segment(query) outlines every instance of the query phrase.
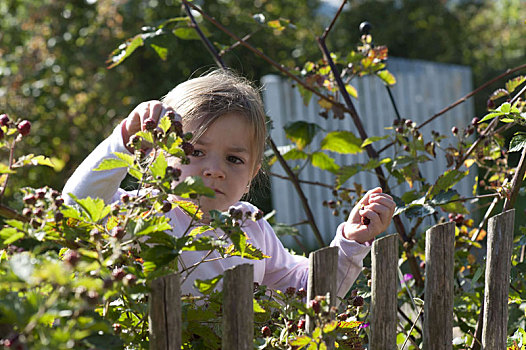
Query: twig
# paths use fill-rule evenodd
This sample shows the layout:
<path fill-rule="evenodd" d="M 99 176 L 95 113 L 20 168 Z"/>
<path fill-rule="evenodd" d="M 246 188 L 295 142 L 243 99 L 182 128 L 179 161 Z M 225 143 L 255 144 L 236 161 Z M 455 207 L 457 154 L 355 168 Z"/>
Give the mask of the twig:
<path fill-rule="evenodd" d="M 314 216 L 308 204 L 308 201 L 301 187 L 297 177 L 294 173 L 290 168 L 280 153 L 276 145 L 270 137 L 268 142 L 276 156 L 279 162 L 282 166 L 286 172 L 289 178 L 292 182 L 295 189 L 299 196 L 308 221 L 318 242 L 321 246 L 325 246 L 325 244 L 317 226 L 315 221 Z"/>
<path fill-rule="evenodd" d="M 1 216 L 8 219 L 15 219 L 19 221 L 25 222 L 29 222 L 28 218 L 19 214 L 19 213 L 12 209 L 8 207 L 1 204 L 0 205 L 0 216 Z"/>
<path fill-rule="evenodd" d="M 319 186 L 331 189 L 335 187 L 328 184 L 320 182 L 315 181 L 303 180 L 298 178 L 298 182 L 311 185 Z M 270 172 L 269 175 L 279 178 L 287 180 L 290 180 L 290 178 L 276 173 Z M 340 187 L 340 189 L 342 189 L 346 190 L 350 192 L 355 192 L 355 190 L 353 189 L 346 188 Z"/>
<path fill-rule="evenodd" d="M 186 12 L 192 22 L 192 26 L 196 31 L 207 49 L 214 59 L 217 65 L 222 68 L 226 70 L 226 66 L 220 56 L 217 52 L 215 48 L 206 37 L 200 28 L 191 12 L 190 8 L 187 1 L 183 1 Z"/>
<path fill-rule="evenodd" d="M 336 21 L 343 9 L 347 1 L 348 0 L 343 0 L 338 10 L 337 11 L 328 27 L 327 27 L 321 37 L 321 40 L 325 40 L 330 31 L 333 27 Z"/>
<path fill-rule="evenodd" d="M 404 349 L 407 342 L 409 338 L 412 331 L 421 315 L 423 310 L 423 307 L 421 307 L 416 319 L 415 320 L 410 329 L 401 348 L 402 349 Z"/>

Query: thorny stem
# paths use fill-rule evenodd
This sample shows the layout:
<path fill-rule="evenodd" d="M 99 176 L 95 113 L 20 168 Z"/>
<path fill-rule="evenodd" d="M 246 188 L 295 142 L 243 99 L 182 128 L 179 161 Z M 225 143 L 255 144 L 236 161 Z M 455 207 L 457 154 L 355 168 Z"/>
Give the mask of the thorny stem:
<path fill-rule="evenodd" d="M 11 170 L 12 170 L 13 161 L 14 157 L 14 152 L 16 141 L 17 140 L 13 141 L 11 146 L 10 148 L 9 161 L 9 165 L 8 169 Z M 7 185 L 9 178 L 10 173 L 7 173 L 5 177 L 5 180 L 2 189 L 0 193 L 0 203 L 1 203 L 3 196 L 7 187 Z"/>
<path fill-rule="evenodd" d="M 321 40 L 325 40 L 330 31 L 333 27 L 336 21 L 343 9 L 347 1 L 348 0 L 343 0 L 338 10 L 337 11 L 328 27 L 327 27 L 321 37 Z"/>
<path fill-rule="evenodd" d="M 287 164 L 282 156 L 279 151 L 273 140 L 269 138 L 268 142 L 276 156 L 279 162 L 282 166 L 286 172 L 291 181 L 299 196 L 304 210 L 310 225 L 316 238 L 318 242 L 321 246 L 325 246 L 325 244 L 317 226 L 314 219 L 314 216 L 308 204 L 308 201 L 301 187 L 297 177 Z"/>
<path fill-rule="evenodd" d="M 319 46 L 327 62 L 328 62 L 334 77 L 354 123 L 362 140 L 367 140 L 367 135 L 360 118 L 356 110 L 349 94 L 346 89 L 339 72 L 332 58 L 323 38 L 317 38 Z M 410 253 L 411 245 L 407 245 L 406 249 L 408 261 L 418 287 L 423 287 L 423 282 L 419 267 L 414 256 Z M 394 216 L 393 221 L 398 231 L 400 238 L 405 242 L 410 242 L 410 238 L 407 236 L 405 228 L 399 216 Z M 374 169 L 382 189 L 387 193 L 391 193 L 388 183 L 381 167 L 378 167 Z M 365 147 L 365 149 L 370 159 L 378 159 L 378 154 L 371 144 Z"/>
<path fill-rule="evenodd" d="M 219 67 L 226 69 L 226 66 L 223 61 L 220 57 L 215 48 L 206 37 L 200 28 L 191 12 L 190 8 L 187 1 L 183 1 L 186 12 L 192 22 L 192 26 L 196 31 L 207 49 L 210 53 Z"/>

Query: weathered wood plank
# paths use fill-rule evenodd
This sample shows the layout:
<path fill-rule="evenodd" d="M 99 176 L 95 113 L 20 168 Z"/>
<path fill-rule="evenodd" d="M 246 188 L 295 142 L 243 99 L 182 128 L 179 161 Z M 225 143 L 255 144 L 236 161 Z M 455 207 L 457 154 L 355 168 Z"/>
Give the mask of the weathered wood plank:
<path fill-rule="evenodd" d="M 223 283 L 223 315 L 222 324 L 223 328 L 222 349 L 233 349 L 246 350 L 253 349 L 253 324 L 254 320 L 253 311 L 253 285 L 254 278 L 253 265 L 249 264 L 242 264 L 225 271 Z"/>
<path fill-rule="evenodd" d="M 158 278 L 152 282 L 150 296 L 149 326 L 150 336 L 150 350 L 179 350 L 182 344 L 181 337 L 182 322 L 181 315 L 181 302 L 180 281 L 178 273 Z"/>
<path fill-rule="evenodd" d="M 452 349 L 453 306 L 454 298 L 453 291 L 454 263 L 455 224 L 452 222 L 436 225 L 426 231 L 425 260 L 425 284 L 424 317 L 424 331 L 423 348 L 429 350 L 433 350 Z"/>
<path fill-rule="evenodd" d="M 396 336 L 397 338 L 397 294 L 398 280 L 397 276 L 398 260 L 398 237 L 396 234 L 383 237 L 377 240 L 373 243 L 371 259 L 372 277 L 370 316 L 370 330 L 369 343 L 371 349 L 384 349 L 386 350 L 397 349 Z"/>
<path fill-rule="evenodd" d="M 511 209 L 489 219 L 488 223 L 487 252 L 485 279 L 484 307 L 482 341 L 482 348 L 495 350 L 506 349 L 507 328 L 508 314 L 508 300 L 511 260 L 513 245 L 513 237 L 515 209 Z"/>

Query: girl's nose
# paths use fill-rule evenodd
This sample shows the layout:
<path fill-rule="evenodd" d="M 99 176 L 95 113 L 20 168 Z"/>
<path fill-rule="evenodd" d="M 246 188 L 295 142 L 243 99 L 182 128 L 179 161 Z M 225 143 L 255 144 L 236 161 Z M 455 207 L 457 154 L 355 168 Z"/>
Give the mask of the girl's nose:
<path fill-rule="evenodd" d="M 203 172 L 203 176 L 206 177 L 216 178 L 223 179 L 225 178 L 225 174 L 218 163 L 216 162 L 210 162 L 204 167 Z"/>

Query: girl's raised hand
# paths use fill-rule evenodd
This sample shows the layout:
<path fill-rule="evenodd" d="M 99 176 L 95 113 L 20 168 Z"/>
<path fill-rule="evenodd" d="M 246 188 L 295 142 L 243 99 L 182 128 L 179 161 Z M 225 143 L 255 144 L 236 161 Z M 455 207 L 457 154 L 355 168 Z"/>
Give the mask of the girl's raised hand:
<path fill-rule="evenodd" d="M 150 100 L 152 101 L 143 102 L 138 105 L 128 116 L 123 123 L 122 128 L 122 135 L 124 144 L 127 145 L 130 137 L 140 131 L 146 130 L 146 123 L 152 123 L 157 124 L 162 116 L 163 116 L 169 111 L 175 112 L 171 107 L 157 100 Z"/>
<path fill-rule="evenodd" d="M 396 206 L 391 196 L 382 192 L 382 188 L 378 187 L 367 192 L 359 202 L 355 206 L 351 212 L 348 219 L 345 224 L 343 230 L 343 234 L 346 239 L 353 240 L 362 244 L 371 240 L 376 236 L 386 230 L 390 224 Z"/>

